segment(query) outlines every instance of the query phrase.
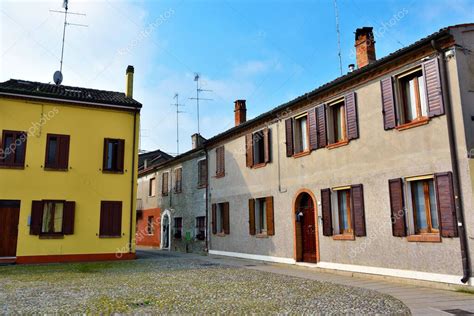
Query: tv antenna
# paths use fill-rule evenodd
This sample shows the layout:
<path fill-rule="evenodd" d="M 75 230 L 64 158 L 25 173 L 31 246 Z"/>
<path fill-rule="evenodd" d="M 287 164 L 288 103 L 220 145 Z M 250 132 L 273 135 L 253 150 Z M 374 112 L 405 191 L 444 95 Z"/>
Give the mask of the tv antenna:
<path fill-rule="evenodd" d="M 52 12 L 64 14 L 64 24 L 63 29 L 62 44 L 61 53 L 60 66 L 60 70 L 56 71 L 53 76 L 53 79 L 56 85 L 60 85 L 62 83 L 63 79 L 62 69 L 63 65 L 64 47 L 65 40 L 66 28 L 68 25 L 73 26 L 88 27 L 88 25 L 72 23 L 67 22 L 67 18 L 68 14 L 76 15 L 81 16 L 86 16 L 86 14 L 80 13 L 78 13 L 68 12 L 69 4 L 69 0 L 63 0 L 63 5 L 64 11 L 52 10 L 49 11 Z"/>
<path fill-rule="evenodd" d="M 338 53 L 339 63 L 340 73 L 341 77 L 343 73 L 342 66 L 341 47 L 340 40 L 340 36 L 339 19 L 339 15 L 338 11 L 337 0 L 334 0 L 335 15 L 336 23 L 337 40 L 338 44 Z"/>
<path fill-rule="evenodd" d="M 200 74 L 199 73 L 195 73 L 194 81 L 196 82 L 196 97 L 194 98 L 190 98 L 188 99 L 195 100 L 196 100 L 197 110 L 197 133 L 200 134 L 200 116 L 199 111 L 200 113 L 199 106 L 199 101 L 212 101 L 213 99 L 204 98 L 200 98 L 200 93 L 203 92 L 212 92 L 212 90 L 201 89 L 199 85 Z"/>
<path fill-rule="evenodd" d="M 179 115 L 180 113 L 184 113 L 184 111 L 180 111 L 179 108 L 180 107 L 184 106 L 183 104 L 179 104 L 179 94 L 177 93 L 176 92 L 173 98 L 177 101 L 175 102 L 177 103 L 171 104 L 176 107 L 176 135 L 177 151 L 177 155 L 179 155 Z"/>

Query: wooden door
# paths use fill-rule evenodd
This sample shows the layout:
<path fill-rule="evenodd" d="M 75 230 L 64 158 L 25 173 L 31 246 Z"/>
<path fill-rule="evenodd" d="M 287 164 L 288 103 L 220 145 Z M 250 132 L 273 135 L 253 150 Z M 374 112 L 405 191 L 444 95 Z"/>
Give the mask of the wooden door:
<path fill-rule="evenodd" d="M 314 206 L 310 197 L 304 204 L 303 200 L 301 205 L 300 210 L 303 214 L 301 221 L 302 244 L 303 260 L 305 262 L 316 263 L 316 231 L 315 227 Z"/>
<path fill-rule="evenodd" d="M 1 206 L 0 204 L 0 257 L 15 257 L 16 253 L 18 233 L 19 216 L 20 210 L 19 206 Z"/>

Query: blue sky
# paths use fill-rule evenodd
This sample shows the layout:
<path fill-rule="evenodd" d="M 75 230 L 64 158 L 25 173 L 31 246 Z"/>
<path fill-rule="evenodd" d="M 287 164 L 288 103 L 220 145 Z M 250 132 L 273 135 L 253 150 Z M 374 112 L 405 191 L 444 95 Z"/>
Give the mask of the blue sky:
<path fill-rule="evenodd" d="M 100 89 L 123 91 L 125 87 L 124 71 L 128 64 L 135 65 L 135 98 L 143 103 L 140 149 L 153 150 L 158 148 L 176 154 L 176 116 L 172 105 L 174 93 L 178 92 L 185 112 L 180 115 L 180 152 L 191 148 L 190 135 L 197 130 L 195 101 L 187 99 L 195 94 L 194 72 L 201 73 L 203 88 L 213 90 L 202 96 L 214 99 L 201 105 L 201 131 L 204 137 L 210 137 L 233 126 L 233 100 L 246 98 L 249 119 L 339 76 L 334 7 L 334 0 L 322 1 L 156 1 L 70 0 L 70 11 L 87 13 L 87 17 L 71 17 L 71 22 L 89 24 L 87 28 L 72 27 L 68 29 L 65 52 L 64 85 L 83 86 Z M 348 64 L 355 63 L 353 49 L 355 28 L 373 25 L 376 38 L 376 53 L 379 58 L 449 25 L 474 22 L 474 0 L 396 1 L 374 1 L 338 0 L 341 37 L 342 63 L 344 73 Z M 48 10 L 61 8 L 61 0 L 44 1 L 0 0 L 0 70 L 1 82 L 12 78 L 48 82 L 59 65 L 62 17 Z"/>

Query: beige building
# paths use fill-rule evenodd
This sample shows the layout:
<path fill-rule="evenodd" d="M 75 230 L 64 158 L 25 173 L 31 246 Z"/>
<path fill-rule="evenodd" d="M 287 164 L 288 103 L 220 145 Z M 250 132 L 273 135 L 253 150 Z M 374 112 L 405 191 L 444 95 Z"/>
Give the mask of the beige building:
<path fill-rule="evenodd" d="M 459 284 L 467 282 L 472 285 L 472 262 L 474 243 L 473 179 L 474 127 L 474 23 L 445 28 L 409 46 L 377 60 L 372 28 L 360 28 L 356 33 L 357 69 L 247 122 L 245 100 L 236 101 L 235 111 L 236 127 L 210 139 L 205 143 L 209 165 L 209 253 L 286 263 L 303 263 L 315 267 Z"/>

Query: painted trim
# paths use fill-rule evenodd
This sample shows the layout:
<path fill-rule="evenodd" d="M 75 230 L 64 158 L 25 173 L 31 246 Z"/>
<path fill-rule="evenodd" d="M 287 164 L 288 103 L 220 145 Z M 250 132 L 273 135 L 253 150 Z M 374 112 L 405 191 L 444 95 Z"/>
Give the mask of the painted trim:
<path fill-rule="evenodd" d="M 209 254 L 224 256 L 234 257 L 253 260 L 264 261 L 265 261 L 288 264 L 295 264 L 296 262 L 294 259 L 290 258 L 276 257 L 272 256 L 260 255 L 243 253 L 231 252 L 215 250 L 209 250 Z"/>
<path fill-rule="evenodd" d="M 16 261 L 17 264 L 26 264 L 49 263 L 81 262 L 98 261 L 126 260 L 132 260 L 136 258 L 136 253 L 105 253 L 103 254 L 81 254 L 59 255 L 50 255 L 28 256 L 17 256 Z"/>
<path fill-rule="evenodd" d="M 453 284 L 464 285 L 461 281 L 462 276 L 454 275 L 442 274 L 408 270 L 386 268 L 356 265 L 336 263 L 326 262 L 318 262 L 314 267 L 325 269 L 346 271 L 387 276 L 400 278 L 415 279 L 419 280 Z M 471 277 L 467 284 L 467 285 L 474 286 L 474 278 Z"/>

